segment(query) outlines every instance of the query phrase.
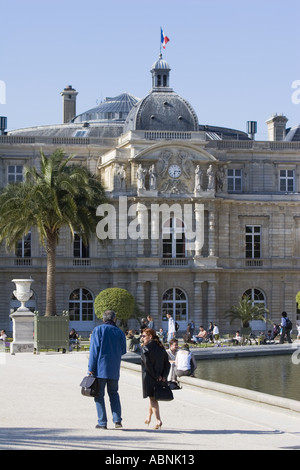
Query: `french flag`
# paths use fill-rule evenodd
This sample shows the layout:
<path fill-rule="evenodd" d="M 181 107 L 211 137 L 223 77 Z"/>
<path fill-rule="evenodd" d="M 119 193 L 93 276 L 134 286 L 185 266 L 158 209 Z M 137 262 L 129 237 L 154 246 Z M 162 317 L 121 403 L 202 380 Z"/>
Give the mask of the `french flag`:
<path fill-rule="evenodd" d="M 165 49 L 166 44 L 170 41 L 169 39 L 164 33 L 161 27 L 161 43 L 163 48 Z"/>

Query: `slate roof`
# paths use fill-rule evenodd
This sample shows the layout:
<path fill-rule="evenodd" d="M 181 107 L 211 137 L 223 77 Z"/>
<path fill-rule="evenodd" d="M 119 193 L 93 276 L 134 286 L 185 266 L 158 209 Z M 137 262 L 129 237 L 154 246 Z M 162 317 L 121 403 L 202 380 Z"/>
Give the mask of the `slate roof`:
<path fill-rule="evenodd" d="M 120 123 L 103 123 L 90 123 L 88 127 L 84 127 L 81 123 L 75 124 L 71 123 L 55 125 L 33 127 L 13 130 L 8 132 L 8 135 L 30 137 L 44 137 L 42 138 L 51 137 L 85 137 L 108 138 L 118 138 L 123 132 L 124 122 Z"/>
<path fill-rule="evenodd" d="M 121 120 L 126 120 L 125 119 L 132 108 L 140 99 L 128 93 L 123 93 L 115 97 L 107 97 L 104 102 L 95 107 L 84 112 L 76 116 L 72 121 L 73 122 L 93 121 L 98 120 L 104 120 L 109 118 L 104 116 L 109 113 L 113 113 L 117 114 L 116 119 L 120 119 L 118 114 L 122 113 L 123 117 Z"/>
<path fill-rule="evenodd" d="M 126 120 L 124 128 L 124 133 L 132 130 L 167 131 L 185 132 L 194 131 L 198 131 L 198 118 L 192 106 L 183 98 L 173 91 L 158 91 L 152 90 L 149 94 L 138 103 L 130 112 Z"/>
<path fill-rule="evenodd" d="M 250 140 L 247 133 L 242 131 L 228 128 L 220 127 L 205 125 L 199 125 L 199 130 L 202 131 L 206 132 L 207 138 L 209 140 Z"/>
<path fill-rule="evenodd" d="M 284 140 L 284 141 L 289 142 L 300 142 L 300 125 L 299 125 L 292 127 L 293 128 L 287 130 L 287 134 Z"/>

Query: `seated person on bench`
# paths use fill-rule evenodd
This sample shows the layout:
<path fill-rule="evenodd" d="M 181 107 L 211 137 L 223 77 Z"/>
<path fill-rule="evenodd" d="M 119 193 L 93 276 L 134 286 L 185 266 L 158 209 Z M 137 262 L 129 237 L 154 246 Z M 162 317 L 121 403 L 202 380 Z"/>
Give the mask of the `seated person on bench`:
<path fill-rule="evenodd" d="M 197 364 L 194 355 L 190 352 L 188 344 L 184 344 L 180 350 L 177 353 L 175 361 L 175 373 L 176 377 L 187 376 L 194 376 L 194 372 L 197 367 Z"/>
<path fill-rule="evenodd" d="M 193 336 L 192 340 L 197 343 L 202 343 L 207 337 L 207 333 L 202 325 L 201 327 L 200 325 L 200 330 L 198 335 L 194 336 L 196 335 Z"/>
<path fill-rule="evenodd" d="M 243 338 L 241 336 L 239 331 L 236 332 L 236 337 L 229 341 L 235 344 L 238 344 L 242 342 Z"/>

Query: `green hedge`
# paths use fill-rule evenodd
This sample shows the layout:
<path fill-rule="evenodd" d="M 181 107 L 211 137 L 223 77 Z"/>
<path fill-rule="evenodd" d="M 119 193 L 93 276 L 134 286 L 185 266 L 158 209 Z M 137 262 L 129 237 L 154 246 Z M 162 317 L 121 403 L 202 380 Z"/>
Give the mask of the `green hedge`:
<path fill-rule="evenodd" d="M 116 314 L 117 320 L 121 320 L 125 321 L 131 317 L 133 313 L 135 306 L 135 302 L 134 298 L 127 290 L 119 288 L 110 288 L 103 291 L 96 297 L 94 305 L 95 313 L 98 318 L 102 319 L 103 313 L 107 310 L 113 310 Z"/>

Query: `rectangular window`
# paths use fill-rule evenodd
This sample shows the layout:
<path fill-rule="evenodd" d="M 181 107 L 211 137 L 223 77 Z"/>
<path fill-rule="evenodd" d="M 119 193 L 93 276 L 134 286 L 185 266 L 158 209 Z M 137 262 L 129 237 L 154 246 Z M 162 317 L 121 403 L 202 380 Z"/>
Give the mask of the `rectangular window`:
<path fill-rule="evenodd" d="M 228 169 L 227 172 L 227 190 L 230 191 L 242 191 L 242 170 L 240 169 Z"/>
<path fill-rule="evenodd" d="M 15 253 L 16 257 L 22 258 L 31 257 L 31 232 L 27 232 L 29 233 L 27 235 L 23 237 L 23 239 L 18 242 L 17 241 Z"/>
<path fill-rule="evenodd" d="M 187 255 L 186 248 L 185 228 L 183 222 L 179 219 L 172 218 L 164 224 L 162 236 L 163 238 L 163 258 L 186 258 Z"/>
<path fill-rule="evenodd" d="M 260 259 L 261 257 L 261 226 L 246 226 L 245 241 L 245 253 L 246 259 Z"/>
<path fill-rule="evenodd" d="M 280 191 L 283 192 L 294 192 L 294 170 L 280 170 Z"/>
<path fill-rule="evenodd" d="M 89 252 L 89 245 L 85 246 L 81 238 L 78 234 L 75 234 L 74 238 L 73 249 L 73 254 L 74 258 L 88 258 L 90 257 Z"/>
<path fill-rule="evenodd" d="M 21 165 L 9 165 L 8 168 L 8 183 L 21 182 L 23 181 L 23 166 Z"/>

